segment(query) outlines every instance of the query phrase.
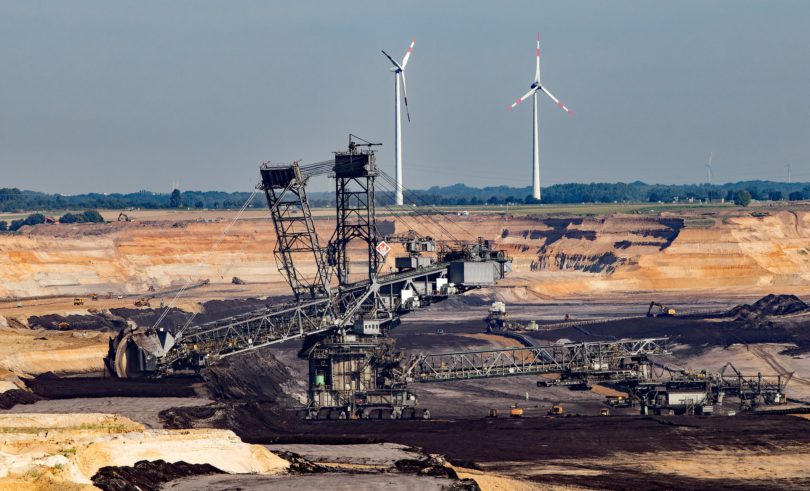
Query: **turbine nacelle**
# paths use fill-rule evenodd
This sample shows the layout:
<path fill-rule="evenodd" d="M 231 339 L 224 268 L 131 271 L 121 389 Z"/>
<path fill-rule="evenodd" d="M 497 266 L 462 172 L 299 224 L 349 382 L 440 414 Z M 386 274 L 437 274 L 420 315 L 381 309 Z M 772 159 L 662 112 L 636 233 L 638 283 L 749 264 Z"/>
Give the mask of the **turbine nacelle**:
<path fill-rule="evenodd" d="M 546 95 L 562 109 L 571 115 L 571 111 L 548 90 L 541 84 L 540 65 L 540 38 L 538 32 L 537 36 L 536 55 L 536 67 L 534 79 L 530 86 L 530 90 L 521 97 L 515 100 L 507 109 L 511 110 L 529 97 L 536 96 L 538 92 L 542 92 Z M 538 112 L 537 99 L 534 100 L 533 123 L 533 187 L 532 194 L 535 199 L 541 199 L 540 174 L 540 161 L 539 154 L 540 152 L 539 141 Z"/>
<path fill-rule="evenodd" d="M 539 32 L 537 35 L 536 58 L 536 68 L 535 79 L 530 86 L 530 91 L 525 94 L 510 105 L 508 109 L 512 109 L 529 97 L 535 94 L 536 92 L 541 91 L 547 95 L 553 102 L 570 115 L 572 114 L 570 110 L 545 88 L 541 85 L 540 78 L 540 43 Z"/>

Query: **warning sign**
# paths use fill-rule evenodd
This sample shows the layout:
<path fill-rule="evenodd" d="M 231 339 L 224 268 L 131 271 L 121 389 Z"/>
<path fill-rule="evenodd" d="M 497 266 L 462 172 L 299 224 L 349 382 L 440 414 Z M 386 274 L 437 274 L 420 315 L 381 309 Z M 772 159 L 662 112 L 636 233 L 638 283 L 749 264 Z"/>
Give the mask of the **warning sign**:
<path fill-rule="evenodd" d="M 391 248 L 384 240 L 377 245 L 375 249 L 380 255 L 384 257 L 390 252 Z"/>

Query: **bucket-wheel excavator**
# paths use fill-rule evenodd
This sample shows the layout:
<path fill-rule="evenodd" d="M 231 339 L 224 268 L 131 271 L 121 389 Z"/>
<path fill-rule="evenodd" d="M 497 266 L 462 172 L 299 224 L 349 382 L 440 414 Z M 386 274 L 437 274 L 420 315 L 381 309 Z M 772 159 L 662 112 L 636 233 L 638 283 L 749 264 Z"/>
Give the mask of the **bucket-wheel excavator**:
<path fill-rule="evenodd" d="M 224 358 L 294 339 L 304 339 L 300 355 L 309 359 L 307 418 L 325 419 L 386 418 L 429 418 L 429 412 L 419 406 L 408 384 L 522 375 L 559 373 L 563 384 L 583 384 L 590 380 L 627 381 L 633 386 L 649 380 L 653 357 L 667 353 L 666 340 L 658 338 L 526 346 L 513 348 L 404 356 L 386 334 L 399 323 L 400 315 L 456 294 L 495 283 L 511 271 L 511 260 L 487 240 L 432 239 L 412 231 L 384 236 L 377 229 L 375 180 L 386 175 L 377 168 L 372 144 L 350 135 L 348 151 L 335 152 L 333 159 L 312 164 L 290 163 L 263 163 L 260 168 L 261 181 L 257 186 L 265 195 L 276 234 L 275 256 L 278 268 L 290 287 L 295 300 L 200 325 L 189 322 L 180 327 L 144 326 L 126 328 L 111 340 L 106 366 L 117 377 L 159 377 L 174 373 L 198 371 Z M 336 203 L 335 230 L 325 245 L 319 238 L 305 189 L 310 178 L 325 175 L 334 179 Z M 405 254 L 394 258 L 394 267 L 386 274 L 381 274 L 393 244 L 401 246 Z M 362 273 L 353 275 L 351 267 L 362 264 Z M 435 221 L 429 213 L 421 218 Z M 391 209 L 392 216 L 403 210 Z"/>
<path fill-rule="evenodd" d="M 172 328 L 159 325 L 126 328 L 111 342 L 106 364 L 110 372 L 119 377 L 156 377 L 184 371 L 197 371 L 223 358 L 293 339 L 308 339 L 304 345 L 311 364 L 310 401 L 313 408 L 345 407 L 360 400 L 400 413 L 416 401 L 410 393 L 391 384 L 390 373 L 398 358 L 385 334 L 399 323 L 399 315 L 418 307 L 479 286 L 493 284 L 511 271 L 511 261 L 502 251 L 494 250 L 487 240 L 437 242 L 414 233 L 391 237 L 390 243 L 402 243 L 408 255 L 394 260 L 398 270 L 385 275 L 379 272 L 392 245 L 377 231 L 375 179 L 380 175 L 372 145 L 351 135 L 348 151 L 336 152 L 331 160 L 311 164 L 291 163 L 284 164 L 262 163 L 258 187 L 265 195 L 276 233 L 275 259 L 294 296 L 294 301 L 211 322 Z M 336 205 L 335 230 L 325 247 L 318 236 L 306 191 L 309 179 L 326 174 L 335 181 Z M 351 275 L 350 267 L 361 261 L 368 265 L 362 275 Z"/>

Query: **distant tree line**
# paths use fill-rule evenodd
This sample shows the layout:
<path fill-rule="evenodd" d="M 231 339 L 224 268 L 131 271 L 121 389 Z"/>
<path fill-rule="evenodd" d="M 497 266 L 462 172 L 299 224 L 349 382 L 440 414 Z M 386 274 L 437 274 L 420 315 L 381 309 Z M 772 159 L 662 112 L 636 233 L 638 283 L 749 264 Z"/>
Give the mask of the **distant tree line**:
<path fill-rule="evenodd" d="M 748 181 L 715 185 L 702 184 L 676 185 L 648 184 L 638 181 L 630 183 L 571 183 L 554 185 L 542 188 L 542 203 L 566 204 L 576 203 L 657 202 L 723 200 L 735 203 L 735 195 L 743 190 L 749 195 L 748 200 L 765 200 L 778 201 L 788 199 L 793 201 L 810 199 L 810 183 L 790 183 L 766 181 Z M 432 187 L 426 190 L 410 192 L 410 197 L 418 203 L 441 205 L 519 204 L 534 203 L 530 187 L 518 188 L 503 186 L 476 188 L 468 187 L 462 183 L 450 186 L 440 187 Z M 386 194 L 382 199 L 391 198 Z"/>
<path fill-rule="evenodd" d="M 12 220 L 10 223 L 6 221 L 0 220 L 0 232 L 11 231 L 17 231 L 22 227 L 28 225 L 35 225 L 45 223 L 49 221 L 64 223 L 99 223 L 104 221 L 102 216 L 97 210 L 88 210 L 81 213 L 67 213 L 58 218 L 48 217 L 41 213 L 34 213 L 29 215 L 23 219 Z"/>
<path fill-rule="evenodd" d="M 9 212 L 31 210 L 62 210 L 139 208 L 146 209 L 186 208 L 209 209 L 228 209 L 241 207 L 252 193 L 246 192 L 192 191 L 181 192 L 176 190 L 170 194 L 145 191 L 125 194 L 114 193 L 110 194 L 92 193 L 73 195 L 50 194 L 13 188 L 0 188 L 0 212 Z M 250 207 L 264 207 L 265 205 L 261 199 L 255 199 Z"/>
<path fill-rule="evenodd" d="M 637 181 L 630 183 L 571 183 L 554 185 L 543 188 L 542 203 L 566 204 L 574 203 L 663 202 L 694 200 L 711 200 L 740 201 L 734 197 L 740 191 L 746 191 L 752 200 L 810 200 L 810 183 L 791 183 L 767 181 L 746 181 L 714 185 L 702 184 L 670 185 L 652 184 Z M 28 191 L 12 188 L 0 188 L 0 212 L 32 210 L 122 209 L 130 208 L 153 209 L 184 208 L 201 209 L 239 209 L 251 195 L 247 192 L 195 191 L 174 190 L 170 193 L 155 193 L 147 191 L 125 194 L 106 194 L 92 193 L 69 196 Z M 447 186 L 436 186 L 423 190 L 406 191 L 406 201 L 420 205 L 466 206 L 535 203 L 529 187 L 496 186 L 477 188 L 459 184 Z M 335 206 L 334 192 L 310 192 L 310 205 L 316 207 Z M 377 191 L 377 203 L 385 207 L 394 203 L 394 193 Z M 257 198 L 250 204 L 250 208 L 262 208 L 266 206 L 263 198 Z"/>

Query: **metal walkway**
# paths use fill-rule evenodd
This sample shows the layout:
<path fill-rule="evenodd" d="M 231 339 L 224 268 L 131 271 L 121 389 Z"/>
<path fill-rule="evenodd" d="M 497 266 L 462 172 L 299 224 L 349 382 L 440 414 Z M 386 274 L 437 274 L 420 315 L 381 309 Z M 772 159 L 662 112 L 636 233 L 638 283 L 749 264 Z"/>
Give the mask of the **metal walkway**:
<path fill-rule="evenodd" d="M 424 382 L 486 378 L 505 376 L 550 373 L 594 373 L 621 370 L 647 357 L 669 354 L 665 344 L 667 338 L 648 338 L 646 339 L 629 339 L 607 342 L 593 342 L 549 345 L 541 346 L 433 354 L 419 354 L 414 357 L 405 373 L 406 380 Z"/>

